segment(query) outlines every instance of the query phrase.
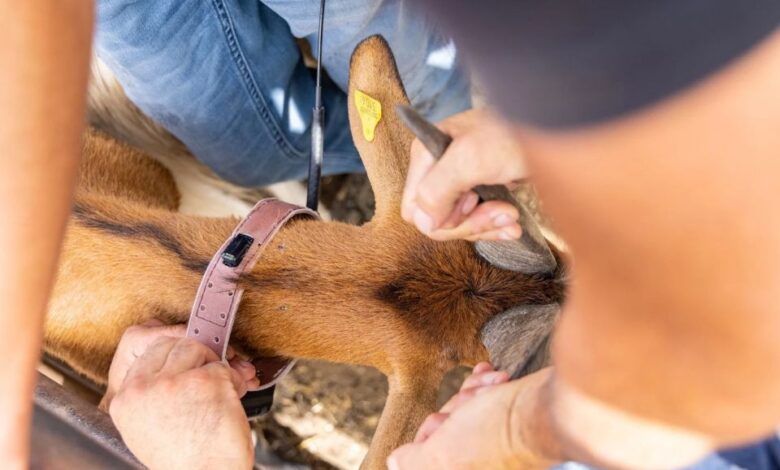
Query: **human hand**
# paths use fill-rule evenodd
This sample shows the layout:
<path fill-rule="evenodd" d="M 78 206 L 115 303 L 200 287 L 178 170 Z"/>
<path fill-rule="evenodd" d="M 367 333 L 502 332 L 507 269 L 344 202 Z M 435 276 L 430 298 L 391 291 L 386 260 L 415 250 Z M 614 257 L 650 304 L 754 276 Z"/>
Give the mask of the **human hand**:
<path fill-rule="evenodd" d="M 109 371 L 107 389 L 99 406 L 102 411 L 107 412 L 111 401 L 124 380 L 128 371 L 137 358 L 141 356 L 154 341 L 161 337 L 183 338 L 186 333 L 186 324 L 166 325 L 155 318 L 140 325 L 130 327 L 124 332 L 113 358 Z M 234 369 L 245 379 L 247 390 L 255 390 L 261 385 L 256 376 L 256 370 L 253 364 L 238 357 L 232 347 L 228 347 L 226 357 L 230 365 Z"/>
<path fill-rule="evenodd" d="M 474 241 L 478 240 L 515 239 L 520 237 L 521 229 L 518 223 L 519 213 L 512 204 L 501 201 L 488 201 L 478 206 L 478 195 L 470 189 L 481 184 L 499 184 L 512 185 L 527 175 L 522 155 L 509 128 L 489 111 L 482 109 L 474 109 L 456 115 L 441 122 L 438 126 L 454 139 L 438 163 L 417 138 L 412 144 L 409 170 L 403 196 L 401 209 L 402 217 L 435 240 L 463 239 Z"/>
<path fill-rule="evenodd" d="M 502 372 L 496 373 L 488 364 L 479 364 L 459 392 L 437 413 L 430 415 L 420 428 L 414 442 L 396 449 L 388 459 L 388 470 L 412 470 L 432 468 L 463 469 L 548 468 L 558 457 L 550 457 L 550 432 L 539 409 L 540 397 L 551 374 L 550 367 L 519 380 L 507 382 L 508 376 Z"/>
<path fill-rule="evenodd" d="M 451 397 L 442 407 L 439 412 L 430 414 L 420 426 L 413 442 L 418 443 L 423 442 L 441 426 L 453 412 L 469 401 L 471 398 L 488 390 L 495 385 L 506 383 L 509 379 L 509 374 L 504 371 L 495 371 L 492 365 L 487 362 L 481 362 L 474 367 L 471 374 L 465 379 L 460 388 L 458 393 Z"/>
<path fill-rule="evenodd" d="M 234 369 L 220 361 L 216 354 L 205 346 L 191 339 L 169 337 L 161 335 L 132 364 L 109 406 L 110 415 L 128 447 L 142 463 L 151 469 L 252 468 L 254 454 L 249 425 L 240 401 L 247 389 L 247 379 Z"/>

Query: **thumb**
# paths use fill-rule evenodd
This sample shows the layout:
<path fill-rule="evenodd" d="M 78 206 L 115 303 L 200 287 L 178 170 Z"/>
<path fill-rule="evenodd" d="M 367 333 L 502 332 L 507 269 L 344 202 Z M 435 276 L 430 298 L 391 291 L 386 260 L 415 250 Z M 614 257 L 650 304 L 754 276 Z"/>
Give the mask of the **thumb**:
<path fill-rule="evenodd" d="M 388 470 L 421 470 L 433 468 L 438 468 L 429 461 L 429 457 L 426 452 L 423 442 L 418 444 L 408 444 L 400 447 L 393 452 L 387 459 L 387 464 Z"/>
<path fill-rule="evenodd" d="M 476 162 L 476 155 L 470 148 L 469 138 L 465 137 L 454 141 L 439 161 L 432 165 L 425 174 L 420 176 L 415 189 L 413 221 L 422 232 L 428 233 L 442 226 L 445 221 L 450 218 L 457 205 L 460 198 L 478 184 L 483 183 L 479 166 Z"/>
<path fill-rule="evenodd" d="M 156 319 L 152 319 L 144 323 L 132 331 L 129 335 L 128 341 L 131 346 L 131 351 L 134 357 L 142 355 L 150 346 L 155 341 L 161 337 L 183 338 L 186 334 L 186 325 L 182 324 L 177 324 L 167 325 Z"/>

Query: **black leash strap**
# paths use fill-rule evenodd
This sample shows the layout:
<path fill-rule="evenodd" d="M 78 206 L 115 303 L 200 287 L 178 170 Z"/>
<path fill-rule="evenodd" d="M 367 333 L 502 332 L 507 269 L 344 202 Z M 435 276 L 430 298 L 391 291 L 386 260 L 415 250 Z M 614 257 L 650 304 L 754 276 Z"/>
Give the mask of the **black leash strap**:
<path fill-rule="evenodd" d="M 312 112 L 312 132 L 311 151 L 309 165 L 309 171 L 307 187 L 307 201 L 306 205 L 310 210 L 318 211 L 320 181 L 322 164 L 324 149 L 324 126 L 325 110 L 322 104 L 321 97 L 321 68 L 323 44 L 323 33 L 325 6 L 325 0 L 320 0 L 320 9 L 318 31 L 318 43 L 316 63 L 316 74 L 315 105 Z"/>

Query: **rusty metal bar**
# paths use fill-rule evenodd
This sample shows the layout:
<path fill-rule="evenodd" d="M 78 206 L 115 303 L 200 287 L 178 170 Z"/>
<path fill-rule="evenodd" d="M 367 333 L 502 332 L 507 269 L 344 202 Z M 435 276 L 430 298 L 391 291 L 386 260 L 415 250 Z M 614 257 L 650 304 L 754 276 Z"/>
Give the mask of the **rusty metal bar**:
<path fill-rule="evenodd" d="M 77 469 L 81 470 L 104 469 L 130 470 L 144 468 L 132 455 L 121 440 L 109 417 L 94 406 L 73 392 L 65 389 L 40 373 L 35 391 L 32 436 L 31 469 Z"/>

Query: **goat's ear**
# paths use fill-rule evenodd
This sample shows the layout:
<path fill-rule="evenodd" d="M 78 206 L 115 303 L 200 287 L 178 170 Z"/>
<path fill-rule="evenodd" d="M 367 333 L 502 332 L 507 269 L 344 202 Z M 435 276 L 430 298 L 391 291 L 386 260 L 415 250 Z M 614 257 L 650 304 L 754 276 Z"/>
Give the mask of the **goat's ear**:
<path fill-rule="evenodd" d="M 386 41 L 380 36 L 372 36 L 362 41 L 352 55 L 349 82 L 349 117 L 352 135 L 365 167 L 376 199 L 376 212 L 378 217 L 400 215 L 400 202 L 408 167 L 410 147 L 413 137 L 409 130 L 401 123 L 395 113 L 396 106 L 409 103 L 398 72 L 394 57 Z"/>
<path fill-rule="evenodd" d="M 481 331 L 481 339 L 489 353 L 491 363 L 498 370 L 504 370 L 508 372 L 513 380 L 545 366 L 549 363 L 549 338 L 552 331 L 560 308 L 558 304 L 548 304 L 546 305 L 531 305 L 516 307 L 495 316 L 484 325 Z"/>

